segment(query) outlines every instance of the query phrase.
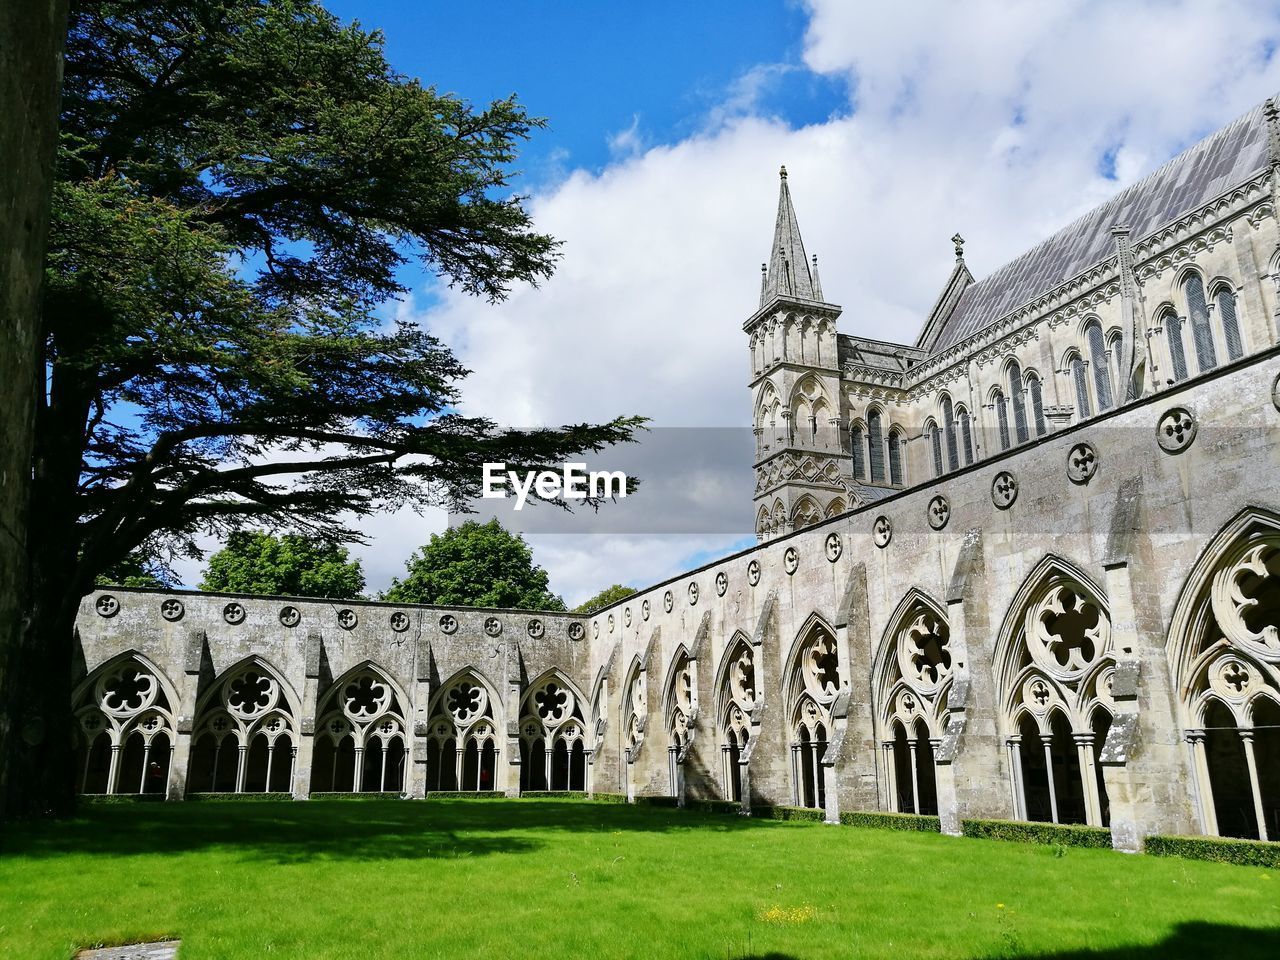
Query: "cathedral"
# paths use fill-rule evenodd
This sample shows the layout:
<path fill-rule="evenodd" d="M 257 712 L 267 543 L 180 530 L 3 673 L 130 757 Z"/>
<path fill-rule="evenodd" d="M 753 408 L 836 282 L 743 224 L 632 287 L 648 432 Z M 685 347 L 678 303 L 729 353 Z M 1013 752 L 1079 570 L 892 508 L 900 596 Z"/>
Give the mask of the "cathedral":
<path fill-rule="evenodd" d="M 174 801 L 205 794 L 264 793 L 301 800 L 320 794 L 577 791 L 741 804 L 816 808 L 830 822 L 857 810 L 936 816 L 943 832 L 958 833 L 966 818 L 1080 824 L 1109 829 L 1114 847 L 1137 852 L 1150 835 L 1197 834 L 1280 840 L 1280 288 L 1280 111 L 1269 99 L 983 279 L 973 277 L 957 234 L 954 265 L 912 344 L 839 334 L 840 307 L 826 300 L 815 258 L 807 256 L 785 170 L 756 312 L 745 321 L 755 439 L 755 545 L 648 588 L 593 615 L 104 588 L 83 599 L 77 630 L 78 789 L 85 794 L 156 795 Z"/>

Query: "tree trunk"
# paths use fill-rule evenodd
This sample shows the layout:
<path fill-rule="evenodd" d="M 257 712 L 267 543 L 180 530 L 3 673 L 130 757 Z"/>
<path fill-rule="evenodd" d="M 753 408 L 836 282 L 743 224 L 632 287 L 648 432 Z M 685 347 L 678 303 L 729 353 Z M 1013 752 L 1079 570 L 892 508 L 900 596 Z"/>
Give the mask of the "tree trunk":
<path fill-rule="evenodd" d="M 41 687 L 48 679 L 58 689 L 70 684 L 71 627 L 63 636 L 39 636 L 23 624 L 29 576 L 26 555 L 27 514 L 31 471 L 33 416 L 42 351 L 38 320 L 55 152 L 63 47 L 67 25 L 68 0 L 0 0 L 0 179 L 0 816 L 18 816 L 66 806 L 62 800 L 52 805 L 36 796 L 40 784 L 28 778 L 49 746 L 50 720 L 57 726 L 56 708 L 66 717 L 69 704 L 46 699 L 37 712 L 25 691 Z M 65 661 L 65 676 L 59 680 L 28 672 L 34 667 L 46 669 Z M 32 642 L 53 644 L 58 650 L 29 649 Z M 58 749 L 64 753 L 70 744 L 64 739 Z"/>

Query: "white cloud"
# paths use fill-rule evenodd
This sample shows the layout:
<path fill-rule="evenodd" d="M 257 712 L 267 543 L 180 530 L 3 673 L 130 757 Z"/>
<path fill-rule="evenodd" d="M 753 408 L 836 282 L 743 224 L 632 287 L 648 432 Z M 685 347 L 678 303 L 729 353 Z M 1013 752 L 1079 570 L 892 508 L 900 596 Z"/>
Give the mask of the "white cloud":
<path fill-rule="evenodd" d="M 1064 3 L 998 0 L 880 4 L 811 0 L 803 68 L 848 78 L 853 97 L 848 114 L 795 130 L 778 118 L 758 115 L 758 92 L 782 67 L 764 64 L 747 73 L 709 114 L 702 132 L 684 141 L 643 148 L 637 124 L 615 136 L 617 160 L 596 174 L 579 170 L 535 194 L 530 206 L 539 227 L 565 240 L 564 262 L 540 290 L 519 289 L 499 308 L 449 293 L 420 316 L 476 372 L 464 383 L 465 408 L 513 425 L 553 424 L 641 412 L 664 426 L 727 426 L 748 424 L 747 352 L 740 325 L 757 306 L 760 265 L 770 246 L 779 164 L 786 163 L 807 249 L 818 254 L 826 296 L 844 306 L 841 330 L 910 343 L 952 264 L 951 234 L 964 233 L 969 267 L 981 276 L 1280 87 L 1280 63 L 1269 54 L 1280 34 L 1280 7 L 1262 2 L 1211 0 Z M 676 573 L 694 549 L 723 549 L 728 538 L 595 538 L 587 542 L 538 536 L 536 557 L 552 572 L 552 585 L 574 603 L 613 581 L 643 583 Z M 363 553 L 375 587 L 426 537 L 421 521 L 371 523 L 376 547 Z M 1114 180 L 1103 174 L 1111 155 Z"/>

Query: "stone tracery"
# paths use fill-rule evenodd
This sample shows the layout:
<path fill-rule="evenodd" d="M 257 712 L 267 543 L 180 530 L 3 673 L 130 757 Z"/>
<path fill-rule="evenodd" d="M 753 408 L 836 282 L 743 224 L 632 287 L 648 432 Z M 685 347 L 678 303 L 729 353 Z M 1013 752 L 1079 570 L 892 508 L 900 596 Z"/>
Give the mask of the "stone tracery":
<path fill-rule="evenodd" d="M 583 791 L 589 789 L 588 771 L 590 759 L 586 738 L 586 723 L 583 711 L 583 700 L 568 681 L 554 671 L 530 685 L 523 699 L 520 718 L 521 786 L 522 791 Z"/>
<path fill-rule="evenodd" d="M 135 655 L 123 655 L 107 663 L 83 683 L 76 699 L 75 715 L 78 722 L 77 759 L 78 788 L 80 793 L 131 794 L 153 794 L 166 792 L 175 728 L 170 697 L 165 691 L 153 667 Z"/>
<path fill-rule="evenodd" d="M 427 752 L 427 789 L 438 791 L 469 791 L 484 792 L 496 789 L 499 754 L 497 736 L 496 700 L 485 683 L 469 671 L 447 681 L 434 699 L 428 723 Z"/>
<path fill-rule="evenodd" d="M 255 658 L 227 671 L 201 699 L 194 728 L 189 789 L 195 792 L 289 792 L 292 788 L 293 771 L 297 753 L 297 731 L 294 711 L 277 676 L 265 663 Z"/>
<path fill-rule="evenodd" d="M 313 765 L 313 781 L 319 784 L 318 791 L 353 792 L 399 792 L 404 790 L 407 752 L 405 715 L 400 696 L 384 672 L 371 663 L 352 670 L 331 686 L 321 699 Z"/>

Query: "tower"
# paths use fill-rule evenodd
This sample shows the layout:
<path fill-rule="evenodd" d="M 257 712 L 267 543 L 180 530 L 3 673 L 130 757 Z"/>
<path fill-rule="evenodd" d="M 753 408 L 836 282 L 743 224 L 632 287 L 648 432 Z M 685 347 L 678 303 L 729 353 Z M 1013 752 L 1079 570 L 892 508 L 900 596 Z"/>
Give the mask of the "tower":
<path fill-rule="evenodd" d="M 751 362 L 750 384 L 756 445 L 755 472 L 756 534 L 763 541 L 849 509 L 848 460 L 841 420 L 840 377 L 835 324 L 842 308 L 824 301 L 815 258 L 806 257 L 789 188 L 785 166 L 780 170 L 780 189 L 773 242 L 768 263 L 763 264 L 759 308 L 743 325 L 749 339 Z"/>

